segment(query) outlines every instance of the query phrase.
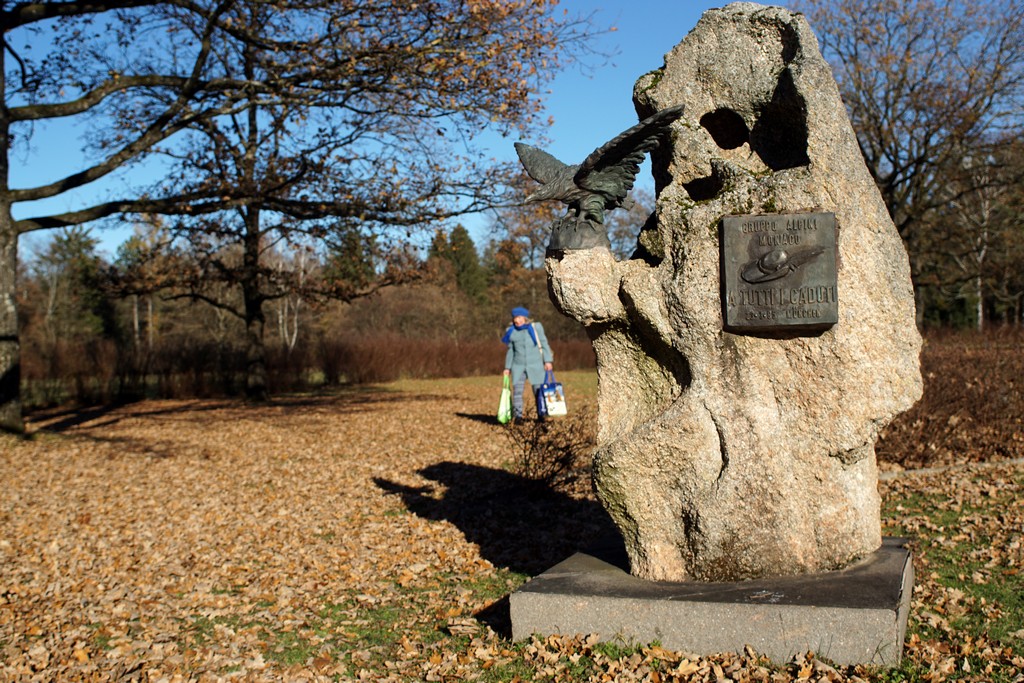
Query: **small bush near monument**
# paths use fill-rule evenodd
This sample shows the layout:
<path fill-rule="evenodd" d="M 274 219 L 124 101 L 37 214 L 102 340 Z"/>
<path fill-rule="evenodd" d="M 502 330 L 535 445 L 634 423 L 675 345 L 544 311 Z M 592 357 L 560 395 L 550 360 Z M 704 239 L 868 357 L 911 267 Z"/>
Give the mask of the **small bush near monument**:
<path fill-rule="evenodd" d="M 594 447 L 594 409 L 589 406 L 577 406 L 568 416 L 543 420 L 528 419 L 507 424 L 504 428 L 508 451 L 511 455 L 510 471 L 524 479 L 542 486 L 556 489 L 583 479 L 589 479 L 590 461 Z"/>

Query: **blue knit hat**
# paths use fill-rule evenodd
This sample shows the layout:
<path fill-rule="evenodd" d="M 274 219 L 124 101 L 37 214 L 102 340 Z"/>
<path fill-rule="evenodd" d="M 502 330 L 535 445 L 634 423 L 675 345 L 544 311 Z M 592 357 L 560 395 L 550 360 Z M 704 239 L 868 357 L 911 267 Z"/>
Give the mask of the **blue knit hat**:
<path fill-rule="evenodd" d="M 527 308 L 521 307 L 516 307 L 511 310 L 512 317 L 514 318 L 518 316 L 529 317 L 529 312 Z"/>

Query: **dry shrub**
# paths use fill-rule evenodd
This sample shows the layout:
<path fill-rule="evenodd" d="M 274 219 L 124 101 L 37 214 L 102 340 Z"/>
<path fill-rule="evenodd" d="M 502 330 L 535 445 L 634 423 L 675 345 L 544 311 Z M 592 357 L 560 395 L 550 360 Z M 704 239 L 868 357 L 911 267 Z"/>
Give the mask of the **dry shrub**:
<path fill-rule="evenodd" d="M 592 369 L 596 367 L 596 355 L 590 340 L 577 340 L 552 341 L 552 347 L 555 354 L 556 364 L 556 369 L 572 370 L 585 369 Z"/>
<path fill-rule="evenodd" d="M 303 345 L 299 344 L 290 350 L 280 345 L 271 345 L 266 348 L 267 380 L 268 388 L 271 393 L 281 393 L 301 391 L 309 389 L 311 385 L 323 382 L 323 378 L 314 376 L 312 372 L 318 367 L 317 349 L 311 345 Z"/>
<path fill-rule="evenodd" d="M 589 471 L 590 460 L 596 443 L 593 409 L 583 404 L 568 416 L 543 420 L 530 420 L 514 421 L 504 426 L 503 431 L 512 454 L 511 470 L 515 474 L 530 482 L 552 489 L 566 488 L 580 480 L 582 475 Z"/>
<path fill-rule="evenodd" d="M 245 359 L 243 349 L 211 342 L 178 340 L 159 343 L 151 349 L 141 349 L 128 344 L 120 346 L 112 339 L 95 339 L 87 341 L 64 341 L 44 350 L 27 345 L 23 357 L 24 402 L 29 407 L 69 403 L 90 405 L 151 397 L 168 398 L 184 398 L 238 395 L 245 386 Z"/>
<path fill-rule="evenodd" d="M 26 343 L 23 354 L 22 371 L 27 406 L 42 406 L 70 402 L 82 405 L 147 398 L 201 398 L 242 395 L 245 387 L 245 350 L 240 345 L 199 339 L 168 338 L 148 349 L 101 339 L 62 342 L 42 348 Z M 506 349 L 499 341 L 457 341 L 449 339 L 414 339 L 396 335 L 383 335 L 375 338 L 321 339 L 316 344 L 300 345 L 291 351 L 272 345 L 266 346 L 267 384 L 272 394 L 306 390 L 324 383 L 335 385 L 343 383 L 360 384 L 387 382 L 405 378 L 420 379 L 473 376 L 501 373 Z M 594 368 L 594 355 L 588 341 L 553 342 L 559 369 Z"/>
<path fill-rule="evenodd" d="M 230 345 L 220 345 L 212 342 L 197 341 L 160 345 L 154 350 L 148 368 L 155 381 L 154 392 L 156 396 L 167 398 L 206 397 L 236 395 L 241 393 L 245 385 L 245 358 L 243 349 Z"/>
<path fill-rule="evenodd" d="M 924 392 L 922 399 L 910 410 L 896 418 L 880 436 L 876 449 L 880 460 L 907 468 L 1023 457 L 1024 449 L 1024 335 L 1020 330 L 1007 329 L 984 334 L 943 332 L 928 334 L 921 358 Z"/>
<path fill-rule="evenodd" d="M 322 339 L 319 344 L 319 366 L 328 383 L 346 383 L 360 384 L 386 382 L 401 379 L 416 379 L 476 376 L 501 373 L 507 348 L 498 341 L 458 341 L 450 339 L 412 339 L 395 335 L 383 335 L 371 338 L 354 338 L 335 340 Z M 590 343 L 586 341 L 552 341 L 557 367 L 564 370 L 594 368 L 595 358 Z"/>
<path fill-rule="evenodd" d="M 85 404 L 94 404 L 111 400 L 116 394 L 117 381 L 118 351 L 116 344 L 111 340 L 92 338 L 85 340 L 60 340 L 44 346 L 25 344 L 22 357 L 22 379 L 27 388 L 24 400 L 27 405 L 51 405 L 71 400 Z"/>

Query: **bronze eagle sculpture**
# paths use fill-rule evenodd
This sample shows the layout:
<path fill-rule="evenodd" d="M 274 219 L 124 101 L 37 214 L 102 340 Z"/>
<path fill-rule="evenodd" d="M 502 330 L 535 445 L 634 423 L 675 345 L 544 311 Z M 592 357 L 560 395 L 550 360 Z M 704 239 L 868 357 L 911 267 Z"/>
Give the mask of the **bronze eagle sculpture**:
<path fill-rule="evenodd" d="M 552 238 L 549 249 L 586 248 L 608 243 L 604 228 L 604 214 L 623 205 L 639 171 L 639 166 L 647 153 L 658 146 L 671 126 L 683 114 L 683 105 L 677 105 L 659 111 L 618 135 L 591 153 L 580 165 L 568 165 L 541 149 L 522 143 L 514 143 L 521 162 L 530 177 L 542 185 L 524 201 L 558 200 L 568 205 L 567 215 L 552 226 Z"/>

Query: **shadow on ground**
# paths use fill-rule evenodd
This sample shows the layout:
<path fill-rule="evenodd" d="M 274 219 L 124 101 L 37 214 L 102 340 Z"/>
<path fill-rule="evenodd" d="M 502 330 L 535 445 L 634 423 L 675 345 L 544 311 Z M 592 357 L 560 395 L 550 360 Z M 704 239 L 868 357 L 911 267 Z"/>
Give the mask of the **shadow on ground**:
<path fill-rule="evenodd" d="M 487 414 L 471 413 L 457 412 L 455 413 L 459 418 L 467 419 L 484 424 L 495 425 L 501 425 L 497 419 L 496 414 Z"/>
<path fill-rule="evenodd" d="M 457 526 L 469 541 L 479 545 L 481 556 L 497 566 L 531 577 L 539 574 L 578 551 L 619 536 L 613 522 L 597 501 L 575 498 L 504 470 L 456 462 L 441 462 L 419 470 L 420 475 L 436 484 L 414 487 L 379 478 L 374 481 L 385 493 L 400 496 L 409 511 L 425 519 L 449 521 Z M 505 637 L 511 637 L 508 596 L 477 613 L 477 618 Z"/>
<path fill-rule="evenodd" d="M 422 469 L 417 473 L 436 484 L 414 488 L 377 477 L 374 482 L 385 492 L 400 496 L 408 509 L 413 513 L 427 519 L 448 521 L 456 525 L 470 542 L 478 544 L 482 556 L 493 564 L 530 576 L 539 574 L 579 550 L 586 548 L 597 540 L 617 533 L 611 520 L 597 501 L 578 499 L 503 470 L 456 462 L 441 462 Z"/>
<path fill-rule="evenodd" d="M 185 420 L 190 427 L 217 427 L 226 419 L 272 420 L 293 419 L 310 419 L 319 413 L 337 416 L 375 411 L 388 404 L 418 402 L 434 404 L 456 400 L 448 396 L 425 393 L 402 393 L 374 387 L 353 387 L 313 394 L 286 395 L 259 402 L 238 398 L 217 398 L 165 399 L 114 402 L 92 406 L 59 406 L 25 411 L 30 427 L 30 436 L 36 433 L 68 433 L 97 442 L 114 443 L 152 454 L 173 455 L 176 446 L 170 442 L 163 444 L 152 441 L 110 436 L 105 430 L 127 420 L 145 419 L 157 423 L 166 423 Z"/>

